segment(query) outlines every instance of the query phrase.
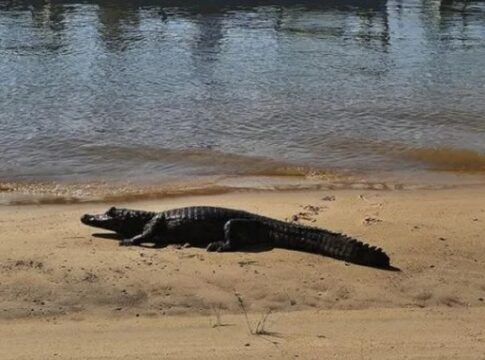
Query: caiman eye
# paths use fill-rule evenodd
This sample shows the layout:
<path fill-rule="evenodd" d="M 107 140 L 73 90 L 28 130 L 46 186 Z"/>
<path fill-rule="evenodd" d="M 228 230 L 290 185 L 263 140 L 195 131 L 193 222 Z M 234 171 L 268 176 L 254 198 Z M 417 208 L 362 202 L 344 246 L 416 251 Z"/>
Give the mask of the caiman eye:
<path fill-rule="evenodd" d="M 112 207 L 105 213 L 110 216 L 114 216 L 116 212 L 116 208 L 114 207 Z"/>

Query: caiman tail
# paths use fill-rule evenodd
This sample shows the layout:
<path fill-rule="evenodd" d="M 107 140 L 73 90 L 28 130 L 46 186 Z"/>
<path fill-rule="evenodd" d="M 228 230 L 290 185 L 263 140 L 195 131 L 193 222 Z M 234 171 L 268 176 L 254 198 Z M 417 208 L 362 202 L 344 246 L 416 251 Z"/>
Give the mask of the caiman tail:
<path fill-rule="evenodd" d="M 274 224 L 266 224 L 269 236 L 274 246 L 313 253 L 317 253 L 345 261 L 367 266 L 390 269 L 390 260 L 387 254 L 380 248 L 366 244 L 343 234 L 331 232 L 326 230 L 300 225 L 283 223 Z"/>

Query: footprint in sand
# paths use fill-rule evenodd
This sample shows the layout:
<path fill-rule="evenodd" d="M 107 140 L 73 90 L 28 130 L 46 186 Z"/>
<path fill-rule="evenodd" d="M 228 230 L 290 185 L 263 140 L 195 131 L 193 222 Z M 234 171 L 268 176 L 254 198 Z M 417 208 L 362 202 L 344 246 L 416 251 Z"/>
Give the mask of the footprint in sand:
<path fill-rule="evenodd" d="M 300 206 L 303 210 L 294 215 L 290 218 L 291 222 L 299 222 L 302 220 L 312 222 L 312 223 L 316 221 L 315 217 L 319 215 L 320 211 L 326 207 L 320 206 L 308 205 L 302 206 L 304 205 L 300 205 Z"/>
<path fill-rule="evenodd" d="M 373 225 L 375 224 L 384 221 L 378 218 L 368 216 L 363 219 L 363 224 L 366 225 Z"/>
<path fill-rule="evenodd" d="M 375 207 L 379 207 L 379 208 L 383 206 L 383 203 L 379 202 L 374 202 L 368 199 L 364 194 L 360 194 L 358 198 L 368 203 L 372 206 Z"/>
<path fill-rule="evenodd" d="M 326 209 L 328 206 L 323 206 L 313 205 L 307 204 L 309 205 L 300 205 L 301 211 L 296 214 L 292 215 L 289 219 L 287 218 L 284 220 L 297 223 L 303 220 L 303 221 L 312 222 L 312 223 L 316 222 L 316 218 L 322 210 Z M 333 195 L 328 195 L 321 198 L 322 201 L 335 201 L 336 197 Z"/>

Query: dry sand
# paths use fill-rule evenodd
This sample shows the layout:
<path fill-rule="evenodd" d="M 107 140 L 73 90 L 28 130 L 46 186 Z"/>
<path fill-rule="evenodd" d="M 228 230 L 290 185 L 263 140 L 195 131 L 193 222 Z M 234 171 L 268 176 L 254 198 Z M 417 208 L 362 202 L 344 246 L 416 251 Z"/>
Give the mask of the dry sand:
<path fill-rule="evenodd" d="M 450 358 L 485 359 L 485 187 L 470 187 L 443 190 L 385 191 L 356 190 L 249 193 L 177 198 L 158 201 L 131 203 L 129 207 L 156 210 L 189 205 L 219 205 L 243 209 L 282 219 L 291 219 L 296 213 L 300 222 L 345 233 L 385 249 L 401 272 L 383 271 L 346 263 L 321 256 L 277 249 L 263 252 L 209 253 L 197 248 L 178 249 L 174 247 L 159 249 L 118 247 L 116 240 L 91 236 L 98 230 L 81 225 L 78 218 L 85 212 L 104 211 L 110 204 L 16 206 L 0 207 L 0 359 L 268 359 L 327 359 Z M 249 334 L 269 311 L 262 335 Z M 250 317 L 247 321 L 238 300 L 239 295 Z"/>

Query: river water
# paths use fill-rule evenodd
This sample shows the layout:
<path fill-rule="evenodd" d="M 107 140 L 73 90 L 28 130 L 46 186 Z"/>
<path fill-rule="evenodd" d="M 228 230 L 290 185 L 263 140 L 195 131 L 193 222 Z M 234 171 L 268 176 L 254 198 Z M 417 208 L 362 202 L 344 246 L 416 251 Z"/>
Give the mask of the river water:
<path fill-rule="evenodd" d="M 5 191 L 16 187 L 11 184 L 36 182 L 85 183 L 112 181 L 157 184 L 228 176 L 261 177 L 338 173 L 387 174 L 422 173 L 439 178 L 447 172 L 485 173 L 485 2 L 470 2 L 464 12 L 461 3 L 442 4 L 432 0 L 354 0 L 308 2 L 246 2 L 192 6 L 160 2 L 130 1 L 36 2 L 0 1 L 0 181 Z"/>

